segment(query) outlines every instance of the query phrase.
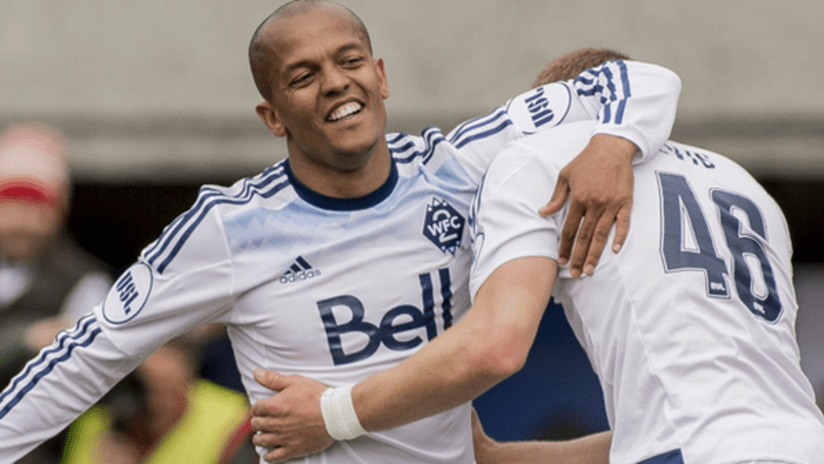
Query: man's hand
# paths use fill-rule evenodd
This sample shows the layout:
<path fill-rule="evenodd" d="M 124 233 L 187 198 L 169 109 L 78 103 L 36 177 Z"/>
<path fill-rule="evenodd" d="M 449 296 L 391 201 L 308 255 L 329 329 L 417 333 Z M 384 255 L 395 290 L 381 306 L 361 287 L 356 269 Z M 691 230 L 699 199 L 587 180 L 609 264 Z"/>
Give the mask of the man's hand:
<path fill-rule="evenodd" d="M 592 275 L 606 244 L 613 221 L 617 225 L 611 250 L 618 253 L 628 233 L 633 196 L 633 184 L 632 159 L 638 148 L 630 141 L 617 137 L 600 134 L 593 137 L 583 151 L 560 172 L 557 184 L 549 203 L 538 212 L 546 217 L 562 210 L 570 191 L 572 193 L 567 216 L 562 230 L 559 251 L 559 262 L 563 265 L 569 262 L 572 277 L 578 277 L 582 274 Z"/>
<path fill-rule="evenodd" d="M 327 434 L 320 408 L 320 399 L 327 386 L 321 383 L 299 375 L 282 375 L 274 372 L 257 369 L 254 374 L 255 380 L 262 385 L 280 393 L 254 403 L 251 410 L 253 416 L 251 422 L 253 429 L 257 432 L 252 439 L 256 446 L 270 449 L 263 456 L 264 460 L 271 463 L 281 462 L 320 451 L 332 445 L 336 441 Z"/>
<path fill-rule="evenodd" d="M 484 432 L 479 416 L 473 407 L 471 415 L 473 442 L 475 454 L 475 458 L 478 464 L 485 464 L 495 462 L 493 457 L 494 453 L 494 449 L 498 444 Z"/>

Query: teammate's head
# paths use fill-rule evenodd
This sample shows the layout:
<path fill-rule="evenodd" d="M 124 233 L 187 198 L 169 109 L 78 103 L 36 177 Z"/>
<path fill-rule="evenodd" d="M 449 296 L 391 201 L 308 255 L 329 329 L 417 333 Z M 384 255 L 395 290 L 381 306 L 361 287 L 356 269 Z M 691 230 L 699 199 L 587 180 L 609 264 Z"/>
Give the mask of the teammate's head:
<path fill-rule="evenodd" d="M 269 71 L 271 57 L 266 49 L 270 46 L 262 36 L 261 32 L 274 21 L 308 11 L 320 7 L 324 4 L 336 5 L 348 13 L 354 26 L 361 32 L 367 44 L 370 54 L 372 53 L 371 38 L 365 25 L 357 15 L 346 7 L 321 0 L 292 0 L 277 9 L 265 19 L 261 23 L 253 33 L 248 50 L 251 70 L 255 84 L 262 97 L 268 101 L 271 97 L 271 85 Z"/>
<path fill-rule="evenodd" d="M 347 9 L 337 4 L 321 1 L 300 0 L 289 3 L 270 16 L 256 31 L 250 47 L 250 58 L 258 86 L 266 100 L 255 107 L 259 117 L 274 135 L 286 138 L 293 171 L 298 167 L 305 173 L 354 172 L 366 166 L 379 142 L 383 140 L 387 117 L 384 101 L 389 95 L 383 60 L 372 56 L 370 41 L 362 22 Z M 380 149 L 388 154 L 385 141 Z"/>
<path fill-rule="evenodd" d="M 0 255 L 11 261 L 34 259 L 45 249 L 63 227 L 68 209 L 70 186 L 65 140 L 57 130 L 39 123 L 27 123 L 12 127 L 0 136 Z"/>
<path fill-rule="evenodd" d="M 572 79 L 576 77 L 585 70 L 596 67 L 605 62 L 613 60 L 627 60 L 630 58 L 621 53 L 607 49 L 587 48 L 581 48 L 561 56 L 549 63 L 541 72 L 534 82 L 532 87 L 537 87 L 548 83 Z"/>

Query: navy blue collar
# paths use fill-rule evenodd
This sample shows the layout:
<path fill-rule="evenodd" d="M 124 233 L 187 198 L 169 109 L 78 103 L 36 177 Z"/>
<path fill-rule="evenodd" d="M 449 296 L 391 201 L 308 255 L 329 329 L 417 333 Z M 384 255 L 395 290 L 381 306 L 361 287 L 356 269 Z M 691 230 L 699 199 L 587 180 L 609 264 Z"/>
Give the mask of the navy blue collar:
<path fill-rule="evenodd" d="M 339 211 L 349 211 L 366 209 L 376 205 L 388 197 L 394 189 L 398 181 L 398 171 L 394 158 L 390 156 L 391 162 L 389 177 L 380 187 L 367 195 L 355 198 L 340 198 L 327 196 L 314 191 L 299 181 L 293 173 L 290 166 L 288 158 L 284 163 L 284 169 L 297 194 L 305 201 L 315 206 L 323 209 Z"/>

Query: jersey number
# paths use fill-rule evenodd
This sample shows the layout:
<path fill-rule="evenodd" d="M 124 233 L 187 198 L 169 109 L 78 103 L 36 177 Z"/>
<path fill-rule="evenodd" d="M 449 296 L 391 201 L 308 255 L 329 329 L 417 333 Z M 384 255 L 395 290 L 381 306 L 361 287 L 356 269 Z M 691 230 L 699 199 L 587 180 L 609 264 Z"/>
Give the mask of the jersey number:
<path fill-rule="evenodd" d="M 659 185 L 663 206 L 662 252 L 665 271 L 693 270 L 705 272 L 707 292 L 711 297 L 730 297 L 726 279 L 729 274 L 725 260 L 718 255 L 703 211 L 686 179 L 680 175 L 658 173 Z M 755 204 L 747 197 L 714 189 L 710 195 L 718 209 L 720 222 L 728 248 L 733 255 L 733 271 L 737 296 L 754 315 L 770 322 L 777 320 L 781 312 L 781 305 L 777 292 L 773 272 L 761 242 L 766 240 L 763 217 Z M 749 231 L 743 231 L 740 218 L 732 212 L 737 210 L 746 217 L 749 224 Z M 762 279 L 759 292 L 755 290 L 753 271 L 759 272 Z M 688 236 L 692 236 L 692 246 L 684 246 Z"/>

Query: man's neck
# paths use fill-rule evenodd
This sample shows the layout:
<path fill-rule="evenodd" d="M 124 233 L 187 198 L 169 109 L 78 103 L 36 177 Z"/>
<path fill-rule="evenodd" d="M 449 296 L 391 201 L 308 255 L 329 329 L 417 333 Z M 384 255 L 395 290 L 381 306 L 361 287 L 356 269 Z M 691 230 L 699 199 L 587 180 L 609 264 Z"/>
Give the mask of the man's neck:
<path fill-rule="evenodd" d="M 388 148 L 385 144 L 381 147 L 377 147 L 362 166 L 351 170 L 337 169 L 333 167 L 309 162 L 299 157 L 290 157 L 290 167 L 294 176 L 305 186 L 315 192 L 332 198 L 358 198 L 370 194 L 382 186 L 390 176 L 391 166 L 391 159 Z"/>

